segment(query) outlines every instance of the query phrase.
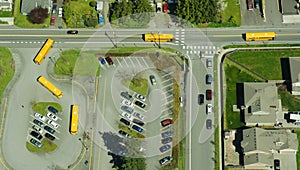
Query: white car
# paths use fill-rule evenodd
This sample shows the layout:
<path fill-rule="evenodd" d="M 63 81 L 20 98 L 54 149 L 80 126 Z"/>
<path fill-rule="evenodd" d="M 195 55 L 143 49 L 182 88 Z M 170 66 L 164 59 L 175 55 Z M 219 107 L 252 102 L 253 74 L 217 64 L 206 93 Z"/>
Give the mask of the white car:
<path fill-rule="evenodd" d="M 44 122 L 46 121 L 46 117 L 42 115 L 39 113 L 35 113 L 34 116 L 38 118 Z"/>
<path fill-rule="evenodd" d="M 208 115 L 212 114 L 212 104 L 207 104 L 206 107 L 206 112 Z"/>
<path fill-rule="evenodd" d="M 47 117 L 53 120 L 53 121 L 57 121 L 58 119 L 58 117 L 53 114 L 54 113 L 48 112 L 47 115 Z"/>
<path fill-rule="evenodd" d="M 43 129 L 35 125 L 32 126 L 33 129 L 41 134 L 43 133 Z"/>
<path fill-rule="evenodd" d="M 122 101 L 122 104 L 130 107 L 133 107 L 133 103 L 125 99 Z"/>
<path fill-rule="evenodd" d="M 59 8 L 58 15 L 60 17 L 62 17 L 63 9 L 61 8 Z"/>
<path fill-rule="evenodd" d="M 146 97 L 140 94 L 136 94 L 135 97 L 140 100 L 144 102 L 145 102 L 146 98 Z"/>
<path fill-rule="evenodd" d="M 121 115 L 126 118 L 130 120 L 134 119 L 133 118 L 130 114 L 126 112 L 122 112 Z"/>
<path fill-rule="evenodd" d="M 49 120 L 48 123 L 50 125 L 54 127 L 54 128 L 58 128 L 59 126 L 57 123 L 52 120 Z"/>
<path fill-rule="evenodd" d="M 141 114 L 137 112 L 134 112 L 133 116 L 137 117 L 139 119 L 143 120 L 144 118 L 145 117 Z"/>

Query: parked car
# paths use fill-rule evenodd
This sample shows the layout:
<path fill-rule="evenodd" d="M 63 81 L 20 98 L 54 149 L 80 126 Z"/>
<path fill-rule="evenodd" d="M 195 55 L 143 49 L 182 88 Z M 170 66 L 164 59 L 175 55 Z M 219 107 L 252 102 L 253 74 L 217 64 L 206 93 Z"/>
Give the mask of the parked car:
<path fill-rule="evenodd" d="M 50 125 L 54 127 L 54 128 L 58 128 L 59 126 L 57 123 L 52 120 L 49 120 L 48 123 Z"/>
<path fill-rule="evenodd" d="M 211 84 L 212 82 L 212 75 L 210 74 L 206 74 L 206 84 Z"/>
<path fill-rule="evenodd" d="M 119 130 L 118 133 L 123 136 L 127 138 L 131 138 L 131 136 L 129 134 L 122 130 Z"/>
<path fill-rule="evenodd" d="M 280 170 L 280 160 L 278 159 L 274 159 L 274 170 Z"/>
<path fill-rule="evenodd" d="M 156 80 L 154 75 L 150 75 L 149 78 L 152 85 L 156 85 Z"/>
<path fill-rule="evenodd" d="M 78 34 L 78 30 L 69 30 L 68 29 L 67 34 L 75 34 L 73 35 Z"/>
<path fill-rule="evenodd" d="M 136 101 L 133 103 L 141 108 L 145 108 L 147 106 L 145 104 L 139 101 Z"/>
<path fill-rule="evenodd" d="M 166 144 L 172 142 L 172 137 L 168 137 L 161 140 L 162 145 L 163 144 Z"/>
<path fill-rule="evenodd" d="M 134 111 L 133 116 L 142 120 L 144 119 L 144 116 L 141 114 L 137 112 L 135 112 Z"/>
<path fill-rule="evenodd" d="M 62 17 L 63 11 L 63 9 L 61 8 L 59 8 L 58 15 L 60 17 Z"/>
<path fill-rule="evenodd" d="M 52 16 L 50 21 L 50 25 L 53 26 L 54 26 L 56 17 L 54 16 Z"/>
<path fill-rule="evenodd" d="M 211 119 L 207 119 L 206 122 L 206 128 L 208 129 L 212 129 L 212 120 Z"/>
<path fill-rule="evenodd" d="M 206 100 L 212 100 L 212 90 L 208 89 L 207 91 L 206 89 Z"/>
<path fill-rule="evenodd" d="M 140 94 L 136 94 L 135 97 L 140 100 L 144 102 L 145 102 L 146 98 L 146 97 Z"/>
<path fill-rule="evenodd" d="M 212 104 L 207 104 L 206 107 L 206 112 L 208 115 L 212 114 Z"/>
<path fill-rule="evenodd" d="M 126 118 L 130 120 L 134 119 L 133 118 L 130 114 L 126 112 L 122 112 L 121 115 Z"/>
<path fill-rule="evenodd" d="M 201 105 L 204 103 L 204 94 L 199 94 L 198 97 L 198 104 Z"/>
<path fill-rule="evenodd" d="M 206 62 L 206 66 L 207 68 L 211 68 L 212 66 L 212 59 L 207 59 Z"/>
<path fill-rule="evenodd" d="M 160 165 L 163 165 L 172 160 L 172 157 L 171 156 L 167 156 L 159 160 Z"/>
<path fill-rule="evenodd" d="M 45 126 L 44 129 L 52 134 L 56 133 L 55 132 L 55 130 L 48 126 Z"/>
<path fill-rule="evenodd" d="M 162 152 L 162 153 L 168 151 L 171 147 L 171 145 L 167 144 L 165 145 L 164 145 L 158 149 Z"/>
<path fill-rule="evenodd" d="M 133 129 L 140 133 L 144 132 L 142 131 L 144 130 L 140 127 L 136 125 L 133 125 L 132 128 Z"/>
<path fill-rule="evenodd" d="M 45 137 L 53 141 L 55 138 L 55 137 L 48 133 L 45 133 Z"/>
<path fill-rule="evenodd" d="M 34 119 L 33 122 L 34 123 L 39 126 L 42 127 L 44 127 L 44 123 L 36 119 Z"/>
<path fill-rule="evenodd" d="M 169 125 L 173 123 L 172 119 L 166 119 L 162 121 L 161 120 L 161 125 L 164 127 Z"/>
<path fill-rule="evenodd" d="M 44 122 L 46 121 L 46 117 L 42 115 L 39 113 L 35 113 L 34 116 L 38 118 Z"/>
<path fill-rule="evenodd" d="M 121 110 L 128 112 L 128 113 L 132 113 L 133 112 L 133 108 L 126 106 L 121 106 Z"/>
<path fill-rule="evenodd" d="M 136 123 L 138 125 L 143 126 L 144 124 L 145 123 L 137 119 L 133 119 L 133 123 Z"/>
<path fill-rule="evenodd" d="M 98 59 L 99 61 L 102 65 L 106 64 L 106 61 L 103 57 L 99 57 Z"/>
<path fill-rule="evenodd" d="M 128 100 L 132 100 L 132 95 L 130 95 L 127 91 L 125 92 L 121 92 L 121 96 Z"/>
<path fill-rule="evenodd" d="M 33 131 L 31 131 L 30 134 L 31 135 L 37 139 L 40 140 L 43 138 L 42 135 L 37 132 Z"/>
<path fill-rule="evenodd" d="M 129 107 L 133 107 L 133 103 L 125 99 L 123 99 L 122 104 L 125 105 Z"/>
<path fill-rule="evenodd" d="M 52 113 L 53 112 L 48 112 L 47 115 L 48 118 L 54 121 L 57 121 L 58 119 L 59 118 Z"/>
<path fill-rule="evenodd" d="M 50 106 L 46 109 L 49 109 L 47 110 L 55 114 L 58 114 L 58 110 L 52 106 Z"/>
<path fill-rule="evenodd" d="M 30 144 L 31 143 L 37 147 L 40 148 L 42 147 L 42 143 L 38 141 L 33 138 L 31 138 L 30 140 Z"/>
<path fill-rule="evenodd" d="M 121 122 L 124 124 L 128 126 L 130 125 L 130 122 L 123 118 L 121 118 L 120 121 Z"/>
<path fill-rule="evenodd" d="M 33 129 L 41 134 L 43 133 L 43 129 L 38 126 L 34 125 L 32 127 Z"/>
<path fill-rule="evenodd" d="M 107 62 L 109 65 L 113 65 L 113 60 L 109 57 L 107 57 L 105 58 Z"/>
<path fill-rule="evenodd" d="M 167 131 L 162 133 L 161 134 L 162 138 L 172 137 L 171 136 L 173 135 L 173 131 Z"/>

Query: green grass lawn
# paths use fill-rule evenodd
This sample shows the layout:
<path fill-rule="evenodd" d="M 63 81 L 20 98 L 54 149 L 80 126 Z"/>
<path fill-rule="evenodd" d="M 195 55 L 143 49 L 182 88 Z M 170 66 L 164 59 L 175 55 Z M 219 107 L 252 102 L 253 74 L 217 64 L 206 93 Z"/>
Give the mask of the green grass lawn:
<path fill-rule="evenodd" d="M 6 48 L 2 47 L 0 47 L 0 82 L 0 99 L 2 99 L 2 96 L 8 84 L 11 80 L 13 77 L 15 70 L 15 64 L 13 60 L 11 52 Z M 2 101 L 3 100 L 0 100 L 0 105 Z"/>
<path fill-rule="evenodd" d="M 38 103 L 34 103 L 32 107 L 32 108 L 34 111 L 39 113 L 43 115 L 46 115 L 47 111 L 47 107 L 51 105 L 52 106 L 58 110 L 60 111 L 58 112 L 62 112 L 62 108 L 60 104 L 53 102 L 36 102 Z"/>
<path fill-rule="evenodd" d="M 45 21 L 43 24 L 32 24 L 29 20 L 28 22 L 27 16 L 21 14 L 20 9 L 21 4 L 21 0 L 15 0 L 14 5 L 15 6 L 14 9 L 14 24 L 19 27 L 26 28 L 48 28 L 50 24 L 50 14 L 49 16 Z"/>
<path fill-rule="evenodd" d="M 68 76 L 79 75 L 94 75 L 99 76 L 100 74 L 100 66 L 98 61 L 95 56 L 94 52 L 81 52 L 78 50 L 66 50 L 68 51 L 63 51 L 60 57 L 56 60 L 54 68 L 54 73 L 58 75 L 64 75 Z"/>
<path fill-rule="evenodd" d="M 259 80 L 252 76 L 248 74 L 244 71 L 239 68 L 235 67 L 237 66 L 232 65 L 232 63 L 226 59 L 225 60 L 224 65 L 225 69 L 226 85 L 226 103 L 225 122 L 225 129 L 235 129 L 244 125 L 240 120 L 240 112 L 234 112 L 232 106 L 237 104 L 236 97 L 236 83 L 251 82 L 259 82 Z"/>
<path fill-rule="evenodd" d="M 134 78 L 130 80 L 122 80 L 122 84 L 127 87 L 129 87 L 129 89 L 135 92 L 145 96 L 148 94 L 148 80 L 144 78 Z"/>
<path fill-rule="evenodd" d="M 134 138 L 144 138 L 146 137 L 142 134 L 134 130 L 131 130 L 129 127 L 122 124 L 119 124 L 118 128 L 121 130 L 125 131 L 127 133 Z"/>
<path fill-rule="evenodd" d="M 13 15 L 12 16 L 12 11 L 6 11 L 0 10 L 0 17 L 12 17 Z"/>
<path fill-rule="evenodd" d="M 215 163 L 215 170 L 219 170 L 220 168 L 219 161 L 220 163 L 219 156 L 219 146 L 220 148 L 219 144 L 220 146 L 219 141 L 219 127 L 216 127 L 215 130 L 214 137 L 215 147 L 214 145 L 215 149 L 215 158 L 216 162 Z"/>
<path fill-rule="evenodd" d="M 236 48 L 247 48 L 262 47 L 296 47 L 300 46 L 300 44 L 249 44 L 245 45 L 228 45 L 223 47 L 223 49 Z"/>
<path fill-rule="evenodd" d="M 300 100 L 288 92 L 278 91 L 278 95 L 279 94 L 281 98 L 282 106 L 286 108 L 290 111 L 296 111 L 300 110 Z"/>
<path fill-rule="evenodd" d="M 38 148 L 32 144 L 28 142 L 26 142 L 26 148 L 29 150 L 27 151 L 34 152 L 46 152 L 48 153 L 53 151 L 56 150 L 57 146 L 56 144 L 49 140 L 45 138 L 40 142 L 43 144 L 41 148 Z"/>
<path fill-rule="evenodd" d="M 223 12 L 222 13 L 223 19 L 222 17 L 223 22 L 228 22 L 229 18 L 233 15 L 236 21 L 237 26 L 240 26 L 241 24 L 241 18 L 240 9 L 239 0 L 224 0 L 224 1 L 227 5 L 227 6 Z"/>

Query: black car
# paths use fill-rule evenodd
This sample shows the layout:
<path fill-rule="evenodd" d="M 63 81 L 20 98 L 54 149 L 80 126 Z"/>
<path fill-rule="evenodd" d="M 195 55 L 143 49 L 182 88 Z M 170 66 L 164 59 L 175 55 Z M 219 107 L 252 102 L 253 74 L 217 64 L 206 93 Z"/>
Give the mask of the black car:
<path fill-rule="evenodd" d="M 198 97 L 198 104 L 201 105 L 204 103 L 204 94 L 199 94 Z"/>
<path fill-rule="evenodd" d="M 30 140 L 30 144 L 31 143 L 37 147 L 40 148 L 42 147 L 42 143 L 38 141 L 33 138 L 31 138 Z"/>
<path fill-rule="evenodd" d="M 168 151 L 171 147 L 171 146 L 167 144 L 168 145 L 165 145 L 159 148 L 159 149 L 162 153 Z"/>
<path fill-rule="evenodd" d="M 172 160 L 172 157 L 171 156 L 167 156 L 159 160 L 159 162 L 162 166 L 163 165 Z"/>
<path fill-rule="evenodd" d="M 161 134 L 162 138 L 172 137 L 171 136 L 173 135 L 173 131 L 167 131 L 162 133 Z"/>
<path fill-rule="evenodd" d="M 132 121 L 138 125 L 143 126 L 144 124 L 145 123 L 137 119 L 133 119 L 134 120 Z"/>
<path fill-rule="evenodd" d="M 48 133 L 45 133 L 45 137 L 51 140 L 54 140 L 55 138 L 55 137 Z"/>
<path fill-rule="evenodd" d="M 31 135 L 39 140 L 41 140 L 43 138 L 42 135 L 41 136 L 38 132 L 32 131 L 31 130 L 30 135 Z"/>
<path fill-rule="evenodd" d="M 55 132 L 55 130 L 48 126 L 46 126 L 43 128 L 52 134 L 56 133 Z"/>
<path fill-rule="evenodd" d="M 168 137 L 161 140 L 162 145 L 163 144 L 166 144 L 172 142 L 172 137 Z"/>
<path fill-rule="evenodd" d="M 124 124 L 128 126 L 130 125 L 130 122 L 123 118 L 121 118 L 120 121 Z"/>
<path fill-rule="evenodd" d="M 119 130 L 118 133 L 123 136 L 128 138 L 132 138 L 131 137 L 129 134 L 122 130 Z"/>
<path fill-rule="evenodd" d="M 68 33 L 66 34 L 78 34 L 78 31 L 76 30 L 70 30 L 66 32 Z"/>
<path fill-rule="evenodd" d="M 212 82 L 212 75 L 211 74 L 207 74 L 206 77 L 206 84 L 211 84 Z"/>
<path fill-rule="evenodd" d="M 34 119 L 33 122 L 34 123 L 39 126 L 42 127 L 44 127 L 44 123 L 36 119 Z"/>
<path fill-rule="evenodd" d="M 58 114 L 58 110 L 52 106 L 49 106 L 48 108 L 48 112 L 49 111 L 55 114 Z"/>
<path fill-rule="evenodd" d="M 121 92 L 121 96 L 128 100 L 131 100 L 132 99 L 132 95 L 131 95 L 127 92 Z"/>
<path fill-rule="evenodd" d="M 276 159 L 274 161 L 274 170 L 280 170 L 280 160 Z"/>
<path fill-rule="evenodd" d="M 146 105 L 143 103 L 139 101 L 135 101 L 135 103 L 134 101 L 135 105 L 139 106 L 141 108 L 145 108 Z"/>

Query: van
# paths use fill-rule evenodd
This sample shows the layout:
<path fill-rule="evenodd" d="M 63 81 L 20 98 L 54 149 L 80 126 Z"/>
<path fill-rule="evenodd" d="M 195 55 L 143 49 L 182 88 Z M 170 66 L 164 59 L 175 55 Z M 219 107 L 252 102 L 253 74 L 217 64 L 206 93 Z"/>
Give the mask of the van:
<path fill-rule="evenodd" d="M 207 104 L 206 107 L 206 112 L 208 115 L 212 114 L 212 104 Z"/>

